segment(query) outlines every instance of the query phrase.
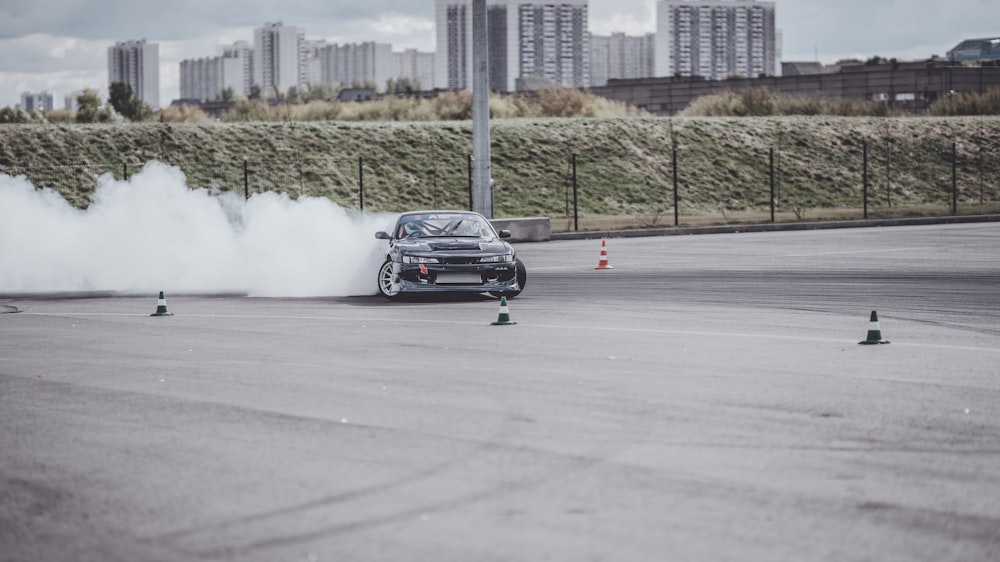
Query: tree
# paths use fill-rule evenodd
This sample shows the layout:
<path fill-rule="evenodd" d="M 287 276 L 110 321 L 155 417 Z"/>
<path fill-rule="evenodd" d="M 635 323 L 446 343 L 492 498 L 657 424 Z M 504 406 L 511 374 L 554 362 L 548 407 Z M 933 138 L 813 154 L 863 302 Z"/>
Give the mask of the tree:
<path fill-rule="evenodd" d="M 299 94 L 302 101 L 307 103 L 312 101 L 336 98 L 337 93 L 337 88 L 331 85 L 309 85 Z"/>
<path fill-rule="evenodd" d="M 261 99 L 262 95 L 262 87 L 258 84 L 253 84 L 250 92 L 249 96 L 248 96 L 250 100 L 256 100 Z"/>
<path fill-rule="evenodd" d="M 4 124 L 25 123 L 29 122 L 29 116 L 24 111 L 19 108 L 12 108 L 8 106 L 0 109 L 0 124 Z"/>
<path fill-rule="evenodd" d="M 217 97 L 217 101 L 225 102 L 229 102 L 235 99 L 234 89 L 230 87 L 226 87 L 221 90 Z"/>
<path fill-rule="evenodd" d="M 100 100 L 96 92 L 87 88 L 77 99 L 78 108 L 76 119 L 77 123 L 94 123 L 98 122 L 100 115 Z"/>
<path fill-rule="evenodd" d="M 387 82 L 386 87 L 386 92 L 389 94 L 402 94 L 411 95 L 415 92 L 420 90 L 420 82 L 408 77 L 403 77 L 398 79 L 394 79 L 390 78 Z"/>
<path fill-rule="evenodd" d="M 131 121 L 142 121 L 147 115 L 152 113 L 139 98 L 135 96 L 130 85 L 123 82 L 113 82 L 110 87 L 108 103 L 114 108 L 116 112 Z"/>

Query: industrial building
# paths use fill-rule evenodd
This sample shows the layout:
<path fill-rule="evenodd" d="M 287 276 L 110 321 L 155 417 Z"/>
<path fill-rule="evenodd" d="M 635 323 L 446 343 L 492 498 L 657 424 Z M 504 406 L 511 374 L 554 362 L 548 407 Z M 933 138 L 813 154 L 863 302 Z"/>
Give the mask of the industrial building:
<path fill-rule="evenodd" d="M 1000 86 L 1000 66 L 964 66 L 940 59 L 920 62 L 843 66 L 839 72 L 803 75 L 749 79 L 709 80 L 701 77 L 668 77 L 609 81 L 608 86 L 591 88 L 596 95 L 635 105 L 655 115 L 667 116 L 677 114 L 699 97 L 731 91 L 738 92 L 751 88 L 765 88 L 775 93 L 861 101 L 883 101 L 895 107 L 917 114 L 926 112 L 931 104 L 943 96 L 959 93 L 984 93 L 991 88 Z"/>

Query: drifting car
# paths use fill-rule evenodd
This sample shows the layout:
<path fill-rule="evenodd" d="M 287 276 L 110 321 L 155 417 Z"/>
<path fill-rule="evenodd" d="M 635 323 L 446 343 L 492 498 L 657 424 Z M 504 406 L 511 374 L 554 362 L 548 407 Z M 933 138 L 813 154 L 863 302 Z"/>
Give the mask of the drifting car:
<path fill-rule="evenodd" d="M 517 256 L 514 249 L 505 239 L 511 236 L 510 230 L 502 230 L 498 233 L 484 216 L 476 212 L 443 210 L 411 212 L 400 214 L 391 232 L 380 231 L 375 234 L 375 238 L 388 241 L 388 250 L 377 276 L 377 289 L 384 298 L 393 299 L 401 295 L 426 292 L 455 292 L 488 293 L 497 297 L 514 298 L 523 291 L 527 276 L 525 266 Z"/>

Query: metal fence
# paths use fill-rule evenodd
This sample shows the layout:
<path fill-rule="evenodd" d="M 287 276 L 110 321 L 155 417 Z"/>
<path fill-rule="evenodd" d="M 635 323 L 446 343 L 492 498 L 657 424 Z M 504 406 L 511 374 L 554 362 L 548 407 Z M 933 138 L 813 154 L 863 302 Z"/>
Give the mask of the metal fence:
<path fill-rule="evenodd" d="M 700 152 L 678 145 L 666 154 L 644 155 L 641 174 L 636 160 L 610 160 L 599 154 L 567 154 L 559 166 L 542 166 L 530 159 L 506 159 L 493 165 L 495 217 L 550 216 L 553 231 L 602 230 L 736 223 L 751 223 L 988 213 L 1000 212 L 1000 159 L 997 147 L 935 139 L 886 139 L 861 139 L 847 149 L 816 151 L 817 147 L 785 146 L 730 147 L 724 154 Z M 364 158 L 292 159 L 192 162 L 163 160 L 185 173 L 189 187 L 239 193 L 246 197 L 265 192 L 282 192 L 293 196 L 325 197 L 346 208 L 391 212 L 419 208 L 471 208 L 471 155 L 453 157 L 422 160 L 393 160 Z M 35 187 L 57 189 L 73 206 L 86 207 L 101 175 L 109 174 L 118 180 L 128 179 L 145 165 L 140 162 L 46 166 L 0 166 L 0 173 L 25 176 Z M 816 153 L 827 155 L 828 162 L 816 162 Z"/>

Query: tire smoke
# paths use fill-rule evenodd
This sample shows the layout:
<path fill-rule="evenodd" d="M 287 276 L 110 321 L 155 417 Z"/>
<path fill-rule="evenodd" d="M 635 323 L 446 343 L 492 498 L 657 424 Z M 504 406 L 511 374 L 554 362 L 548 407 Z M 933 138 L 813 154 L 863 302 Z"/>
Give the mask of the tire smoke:
<path fill-rule="evenodd" d="M 254 195 L 248 200 L 235 193 L 216 195 L 205 189 L 190 189 L 181 170 L 153 161 L 126 182 L 107 175 L 100 177 L 92 201 L 86 210 L 74 208 L 53 189 L 36 190 L 25 178 L 0 175 L 0 294 L 97 291 L 147 293 L 165 290 L 171 293 L 245 293 L 252 296 L 275 297 L 342 296 L 375 294 L 375 275 L 382 260 L 384 242 L 374 239 L 374 232 L 391 226 L 392 216 L 347 210 L 326 199 L 307 197 L 292 199 L 286 194 L 267 193 Z"/>

